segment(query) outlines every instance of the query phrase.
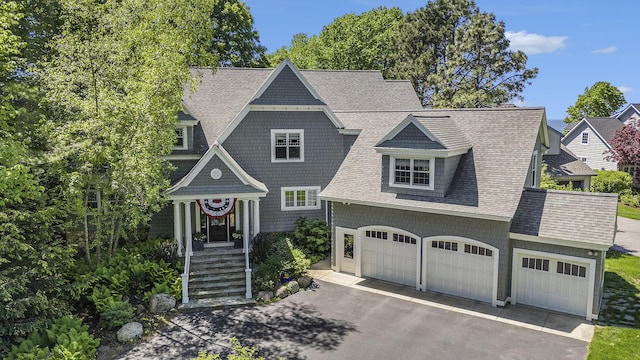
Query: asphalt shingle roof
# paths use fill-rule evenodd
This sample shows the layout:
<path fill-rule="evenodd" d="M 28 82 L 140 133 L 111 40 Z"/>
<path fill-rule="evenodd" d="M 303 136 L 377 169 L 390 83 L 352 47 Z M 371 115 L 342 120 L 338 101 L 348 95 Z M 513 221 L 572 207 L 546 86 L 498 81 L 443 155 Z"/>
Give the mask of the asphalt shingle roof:
<path fill-rule="evenodd" d="M 609 246 L 613 245 L 616 226 L 617 194 L 606 194 L 530 189 L 526 189 L 523 194 L 511 225 L 511 232 L 516 233 L 552 239 L 558 239 Z"/>
<path fill-rule="evenodd" d="M 553 177 L 562 178 L 560 177 L 583 176 L 596 176 L 596 172 L 587 165 L 568 149 L 563 145 L 560 146 L 560 154 L 556 155 L 543 155 L 543 159 L 547 166 L 547 170 Z"/>
<path fill-rule="evenodd" d="M 587 118 L 585 119 L 593 129 L 601 135 L 604 141 L 608 144 L 615 131 L 621 129 L 625 124 L 616 118 Z"/>
<path fill-rule="evenodd" d="M 544 108 L 508 108 L 497 109 L 425 110 L 411 113 L 405 112 L 336 113 L 346 128 L 363 129 L 332 181 L 321 193 L 321 197 L 356 203 L 366 203 L 389 207 L 397 206 L 429 212 L 451 212 L 511 219 L 518 205 L 527 174 L 538 131 L 544 116 Z M 445 198 L 415 198 L 381 191 L 380 180 L 382 165 L 382 156 L 375 151 L 374 145 L 410 114 L 435 118 L 440 117 L 440 121 L 453 121 L 473 148 L 461 158 L 455 178 Z M 358 174 L 358 181 L 353 181 L 353 174 Z"/>

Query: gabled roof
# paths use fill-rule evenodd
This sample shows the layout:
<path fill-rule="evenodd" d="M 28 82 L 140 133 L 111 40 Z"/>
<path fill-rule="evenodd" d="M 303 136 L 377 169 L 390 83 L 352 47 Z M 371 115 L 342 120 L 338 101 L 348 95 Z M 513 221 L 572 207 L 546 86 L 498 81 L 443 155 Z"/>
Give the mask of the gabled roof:
<path fill-rule="evenodd" d="M 257 180 L 244 171 L 240 166 L 220 144 L 215 143 L 189 172 L 186 176 L 168 189 L 167 193 L 170 198 L 185 195 L 196 196 L 217 195 L 222 194 L 226 195 L 253 194 L 257 196 L 263 196 L 267 194 L 268 190 L 265 184 Z M 225 171 L 229 169 L 238 181 L 234 183 L 226 183 L 217 185 L 215 179 L 208 179 L 212 182 L 205 186 L 198 184 L 192 185 L 192 183 L 203 171 L 206 165 L 215 157 L 219 158 L 226 167 Z"/>
<path fill-rule="evenodd" d="M 543 159 L 547 166 L 547 170 L 553 178 L 562 178 L 580 176 L 594 176 L 596 175 L 595 171 L 582 161 L 573 153 L 562 144 L 560 147 L 560 153 L 556 155 L 543 155 Z"/>
<path fill-rule="evenodd" d="M 508 221 L 515 213 L 525 182 L 540 126 L 544 118 L 544 108 L 507 108 L 499 109 L 426 110 L 410 112 L 335 112 L 347 128 L 363 129 L 331 182 L 320 194 L 323 199 L 344 202 L 418 211 L 486 218 Z M 375 151 L 376 144 L 410 115 L 436 121 L 453 122 L 471 146 L 470 150 L 461 157 L 455 177 L 445 198 L 414 197 L 381 191 L 380 180 L 382 156 Z M 358 181 L 353 181 L 353 174 L 358 174 Z"/>
<path fill-rule="evenodd" d="M 609 141 L 615 132 L 616 130 L 620 130 L 625 124 L 616 118 L 612 118 L 585 118 L 577 124 L 566 134 L 564 138 L 568 138 L 575 132 L 580 130 L 578 129 L 583 129 L 583 126 L 587 126 L 593 130 L 594 132 L 607 147 L 610 148 Z"/>
<path fill-rule="evenodd" d="M 630 103 L 630 104 L 617 114 L 612 116 L 613 117 L 620 119 L 624 115 L 630 112 L 633 113 L 640 115 L 640 103 Z"/>
<path fill-rule="evenodd" d="M 235 68 L 230 67 L 217 69 L 191 68 L 192 76 L 200 78 L 200 84 L 196 85 L 195 93 L 190 87 L 185 86 L 183 104 L 185 110 L 199 121 L 203 140 L 207 147 L 218 140 L 225 130 L 253 100 L 268 88 L 269 79 L 275 79 L 274 75 L 278 68 L 282 71 L 286 65 L 296 74 L 300 75 L 301 81 L 309 86 L 310 92 L 324 103 L 332 111 L 366 111 L 421 110 L 422 107 L 409 81 L 391 81 L 383 79 L 380 71 L 329 70 L 297 70 L 293 65 L 283 62 L 277 69 Z"/>
<path fill-rule="evenodd" d="M 439 116 L 417 115 L 410 115 L 385 136 L 376 146 L 378 149 L 385 148 L 423 149 L 436 150 L 433 152 L 448 151 L 461 151 L 466 152 L 471 146 L 469 142 L 453 120 L 446 116 Z"/>
<path fill-rule="evenodd" d="M 593 244 L 607 248 L 613 244 L 616 226 L 617 194 L 610 194 L 590 193 L 574 191 L 562 191 L 531 189 L 527 189 L 522 193 L 522 197 L 512 222 L 510 231 L 514 233 L 532 236 L 548 240 L 564 240 L 581 244 Z"/>

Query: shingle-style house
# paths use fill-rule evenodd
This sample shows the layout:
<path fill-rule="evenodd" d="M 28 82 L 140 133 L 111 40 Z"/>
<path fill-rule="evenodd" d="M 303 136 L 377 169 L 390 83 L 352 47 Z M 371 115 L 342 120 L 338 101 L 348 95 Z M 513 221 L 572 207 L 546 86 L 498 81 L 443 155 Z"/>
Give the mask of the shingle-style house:
<path fill-rule="evenodd" d="M 591 168 L 576 155 L 564 145 L 560 143 L 563 136 L 562 133 L 548 126 L 550 143 L 550 147 L 543 156 L 543 160 L 547 167 L 547 171 L 550 175 L 552 179 L 556 180 L 561 185 L 565 185 L 572 184 L 574 189 L 580 189 L 587 192 L 590 188 L 591 177 L 597 175 Z"/>
<path fill-rule="evenodd" d="M 168 196 L 174 205 L 159 214 L 152 224 L 152 234 L 174 235 L 185 257 L 185 279 L 189 273 L 192 232 L 202 232 L 210 243 L 229 243 L 233 232 L 242 231 L 244 249 L 256 233 L 291 230 L 298 216 L 324 218 L 332 228 L 332 270 L 404 284 L 423 291 L 435 291 L 485 302 L 497 306 L 521 303 L 597 319 L 602 292 L 605 252 L 613 244 L 617 199 L 615 195 L 537 190 L 543 153 L 551 146 L 543 108 L 524 108 L 452 110 L 424 110 L 408 81 L 385 81 L 378 71 L 299 70 L 287 59 L 274 69 L 221 68 L 214 73 L 201 69 L 202 81 L 195 91 L 185 90 L 184 110 L 179 122 L 180 148 L 169 159 L 177 167 Z M 251 265 L 246 257 L 246 296 L 251 297 Z"/>
<path fill-rule="evenodd" d="M 625 125 L 632 121 L 636 121 L 640 120 L 640 103 L 631 103 L 620 112 L 614 116 L 616 118 L 623 122 Z"/>

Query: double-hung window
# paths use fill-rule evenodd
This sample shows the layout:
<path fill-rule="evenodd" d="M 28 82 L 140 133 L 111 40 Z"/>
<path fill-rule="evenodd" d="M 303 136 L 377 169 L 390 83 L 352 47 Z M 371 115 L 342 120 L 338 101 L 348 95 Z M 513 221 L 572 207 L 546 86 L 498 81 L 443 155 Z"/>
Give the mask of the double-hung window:
<path fill-rule="evenodd" d="M 320 191 L 320 186 L 312 186 L 308 187 L 285 187 L 281 188 L 281 211 L 296 210 L 304 210 L 321 209 L 321 204 L 317 196 Z"/>
<path fill-rule="evenodd" d="M 581 140 L 581 144 L 588 145 L 589 141 L 589 133 L 587 132 L 583 132 L 582 135 Z"/>
<path fill-rule="evenodd" d="M 185 126 L 179 126 L 175 128 L 176 135 L 176 139 L 174 144 L 173 147 L 174 150 L 187 150 L 188 148 L 187 133 L 187 127 Z"/>
<path fill-rule="evenodd" d="M 279 129 L 273 129 L 271 132 L 271 158 L 272 162 L 304 162 L 304 130 L 302 129 L 291 130 Z"/>
<path fill-rule="evenodd" d="M 391 157 L 390 186 L 401 187 L 407 187 L 431 190 L 433 189 L 433 180 L 432 176 L 433 166 L 433 159 L 425 159 L 399 158 Z"/>

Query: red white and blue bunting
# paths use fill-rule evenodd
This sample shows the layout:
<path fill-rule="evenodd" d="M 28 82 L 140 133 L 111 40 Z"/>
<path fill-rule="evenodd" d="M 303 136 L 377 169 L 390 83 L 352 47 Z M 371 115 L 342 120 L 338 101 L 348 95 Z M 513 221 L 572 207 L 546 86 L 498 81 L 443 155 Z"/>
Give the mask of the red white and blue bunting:
<path fill-rule="evenodd" d="M 236 200 L 235 198 L 228 198 L 224 199 L 200 199 L 196 200 L 201 209 L 209 218 L 216 219 L 224 218 L 233 210 Z"/>

